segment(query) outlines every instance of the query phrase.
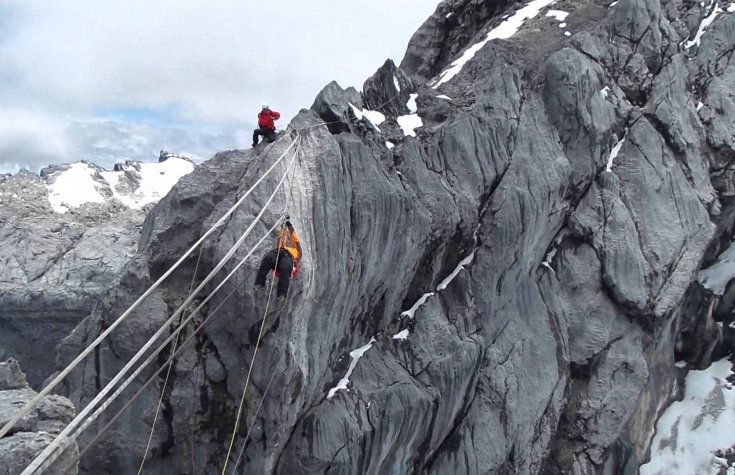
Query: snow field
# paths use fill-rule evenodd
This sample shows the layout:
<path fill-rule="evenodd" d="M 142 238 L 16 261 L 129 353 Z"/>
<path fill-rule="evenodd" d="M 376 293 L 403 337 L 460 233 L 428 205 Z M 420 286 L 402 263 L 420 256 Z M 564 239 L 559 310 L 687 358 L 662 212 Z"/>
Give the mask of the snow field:
<path fill-rule="evenodd" d="M 658 420 L 655 435 L 651 445 L 651 461 L 640 468 L 640 475 L 683 475 L 717 473 L 721 469 L 727 468 L 727 473 L 735 473 L 735 467 L 728 466 L 726 460 L 714 454 L 718 451 L 724 451 L 735 445 L 735 391 L 726 378 L 732 375 L 732 365 L 726 358 L 714 363 L 707 369 L 700 371 L 690 371 L 686 378 L 684 399 L 673 403 Z"/>
<path fill-rule="evenodd" d="M 139 209 L 149 203 L 156 202 L 166 195 L 181 177 L 191 172 L 195 166 L 190 162 L 180 158 L 172 157 L 161 163 L 140 163 L 140 171 L 131 166 L 125 166 L 126 170 L 136 172 L 139 176 L 139 185 L 133 189 L 126 189 L 129 184 L 122 182 L 125 178 L 125 171 L 99 171 L 85 162 L 72 163 L 69 169 L 59 172 L 53 177 L 53 182 L 47 185 L 51 207 L 56 213 L 65 213 L 86 203 L 101 203 L 107 201 L 110 195 L 132 209 Z"/>

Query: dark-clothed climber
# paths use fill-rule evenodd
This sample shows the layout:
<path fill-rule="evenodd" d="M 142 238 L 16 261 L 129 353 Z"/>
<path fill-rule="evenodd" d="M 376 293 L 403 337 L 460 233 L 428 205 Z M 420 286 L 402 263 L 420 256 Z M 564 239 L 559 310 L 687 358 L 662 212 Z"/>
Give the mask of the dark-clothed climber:
<path fill-rule="evenodd" d="M 278 274 L 277 293 L 277 300 L 281 303 L 285 301 L 288 291 L 293 270 L 295 265 L 297 266 L 302 254 L 299 239 L 291 222 L 289 216 L 286 216 L 285 225 L 280 229 L 277 247 L 269 251 L 262 259 L 255 281 L 255 285 L 256 291 L 264 288 L 267 275 L 270 271 L 275 270 Z"/>

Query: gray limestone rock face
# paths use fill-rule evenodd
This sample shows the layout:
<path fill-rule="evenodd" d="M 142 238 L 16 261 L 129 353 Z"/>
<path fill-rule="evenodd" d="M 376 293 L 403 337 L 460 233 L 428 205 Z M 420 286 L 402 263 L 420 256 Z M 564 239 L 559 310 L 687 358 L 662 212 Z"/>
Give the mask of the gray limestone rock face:
<path fill-rule="evenodd" d="M 363 92 L 365 109 L 376 110 L 387 115 L 396 117 L 402 115 L 409 114 L 409 110 L 406 104 L 409 99 L 411 93 L 415 92 L 416 87 L 411 79 L 389 59 L 378 69 L 374 75 L 366 80 L 363 86 Z"/>
<path fill-rule="evenodd" d="M 0 439 L 0 473 L 6 475 L 19 475 L 31 462 L 63 429 L 73 418 L 76 413 L 75 407 L 69 399 L 56 395 L 48 395 L 41 399 L 36 407 L 16 424 L 7 435 Z M 38 394 L 30 388 L 16 360 L 10 360 L 0 364 L 0 382 L 6 383 L 11 380 L 12 384 L 0 384 L 0 427 L 5 425 L 22 407 Z M 77 443 L 71 443 L 62 453 L 56 463 L 43 473 L 50 474 L 77 473 L 75 460 L 78 454 Z"/>
<path fill-rule="evenodd" d="M 3 426 L 9 422 L 21 408 L 33 398 L 36 393 L 33 389 L 28 387 L 21 389 L 7 390 L 0 392 L 0 426 Z M 10 432 L 27 432 L 32 431 L 38 426 L 38 414 L 35 412 L 31 412 L 19 420 Z"/>
<path fill-rule="evenodd" d="M 0 439 L 0 475 L 19 475 L 35 457 L 40 452 L 54 439 L 55 435 L 47 432 L 21 432 L 12 436 Z M 79 473 L 74 466 L 74 461 L 78 454 L 78 447 L 74 444 L 67 447 L 58 458 L 55 466 L 43 471 L 48 475 L 62 475 Z M 71 470 L 66 468 L 72 466 Z"/>
<path fill-rule="evenodd" d="M 146 213 L 153 206 L 147 203 L 139 208 L 124 199 L 133 199 L 131 194 L 138 189 L 142 164 L 130 161 L 123 165 L 124 173 L 109 175 L 101 168 L 86 162 L 51 166 L 43 169 L 40 176 L 27 172 L 0 177 L 0 244 L 4 251 L 0 256 L 0 264 L 3 270 L 0 277 L 0 359 L 15 356 L 24 368 L 32 386 L 37 387 L 56 369 L 54 349 L 94 308 L 103 294 L 116 286 L 126 263 L 135 253 Z M 58 201 L 68 200 L 68 184 L 54 188 L 66 179 L 64 173 L 75 167 L 84 169 L 81 174 L 74 175 L 75 185 L 81 189 L 80 196 L 94 195 L 91 202 L 60 206 Z M 170 173 L 173 168 L 167 170 L 160 168 L 155 173 Z M 87 186 L 92 187 L 94 192 L 85 191 Z M 90 179 L 85 182 L 85 173 Z"/>
<path fill-rule="evenodd" d="M 119 272 L 134 251 L 145 211 L 129 209 L 117 203 L 91 203 L 67 213 L 60 214 L 52 211 L 48 199 L 47 180 L 31 174 L 18 174 L 0 182 L 0 244 L 5 250 L 0 257 L 0 264 L 3 270 L 0 280 L 0 359 L 12 356 L 17 358 L 25 369 L 31 384 L 37 387 L 56 369 L 56 363 L 53 348 L 92 310 L 98 298 L 116 283 Z"/>
<path fill-rule="evenodd" d="M 513 2 L 508 1 L 490 2 L 478 0 L 450 0 L 439 3 L 436 10 L 417 31 L 410 40 L 400 67 L 421 84 L 435 77 L 467 46 L 471 45 L 479 34 L 502 21 L 501 14 L 512 6 Z"/>
<path fill-rule="evenodd" d="M 90 400 L 250 229 L 223 269 L 194 301 L 202 302 L 231 271 L 234 276 L 185 324 L 175 321 L 163 334 L 182 328 L 171 373 L 152 374 L 174 350 L 171 344 L 132 386 L 151 383 L 81 461 L 82 472 L 131 473 L 143 461 L 147 436 L 158 413 L 144 467 L 152 473 L 199 473 L 226 468 L 236 473 L 631 474 L 647 459 L 656 420 L 680 391 L 677 357 L 699 367 L 728 351 L 714 324 L 732 313 L 732 289 L 717 297 L 696 286 L 696 274 L 730 241 L 735 221 L 732 169 L 733 79 L 729 53 L 735 48 L 735 15 L 724 15 L 710 25 L 699 45 L 687 46 L 700 6 L 677 1 L 621 0 L 615 4 L 562 2 L 570 35 L 545 10 L 525 19 L 515 35 L 474 47 L 518 10 L 503 2 L 445 1 L 415 35 L 400 68 L 388 62 L 365 84 L 363 95 L 330 82 L 274 143 L 260 149 L 221 152 L 185 178 L 146 217 L 137 252 L 119 272 L 119 280 L 59 347 L 59 362 L 68 362 L 103 331 L 283 157 L 274 170 L 215 231 L 66 382 L 64 392 L 80 407 Z M 261 257 L 277 244 L 269 229 L 288 213 L 304 248 L 299 277 L 292 281 L 286 302 L 267 312 L 252 288 Z M 79 440 L 84 447 L 135 392 L 131 387 Z M 380 101 L 390 102 L 385 122 L 366 128 L 352 108 L 380 108 Z M 409 84 L 422 122 L 412 137 L 395 116 L 406 114 Z M 467 50 L 475 53 L 452 79 L 434 89 L 436 77 Z M 27 265 L 37 273 L 48 264 L 41 260 Z"/>
<path fill-rule="evenodd" d="M 28 385 L 25 374 L 21 370 L 17 360 L 12 358 L 9 360 L 4 362 L 0 362 L 0 390 L 11 390 L 24 388 Z"/>
<path fill-rule="evenodd" d="M 351 94 L 346 94 L 344 90 L 334 81 L 333 81 L 322 90 L 316 98 L 311 108 L 324 122 L 330 131 L 335 134 L 350 131 L 352 122 L 356 122 L 357 118 L 350 104 L 356 107 L 360 107 L 360 104 L 355 104 L 350 101 L 357 99 Z"/>

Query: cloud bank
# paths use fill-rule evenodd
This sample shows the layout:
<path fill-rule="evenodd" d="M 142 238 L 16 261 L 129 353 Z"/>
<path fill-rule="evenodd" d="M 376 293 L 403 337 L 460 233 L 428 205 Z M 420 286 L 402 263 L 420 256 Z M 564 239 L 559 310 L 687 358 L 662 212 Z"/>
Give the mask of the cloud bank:
<path fill-rule="evenodd" d="M 332 0 L 265 2 L 172 0 L 105 2 L 86 0 L 5 0 L 0 6 L 0 171 L 21 167 L 34 168 L 50 163 L 84 158 L 102 164 L 154 154 L 163 148 L 208 157 L 222 148 L 246 147 L 260 103 L 266 102 L 284 114 L 283 126 L 301 107 L 308 107 L 319 90 L 331 80 L 358 87 L 388 57 L 400 61 L 411 34 L 436 7 L 438 0 L 375 0 L 368 5 Z"/>

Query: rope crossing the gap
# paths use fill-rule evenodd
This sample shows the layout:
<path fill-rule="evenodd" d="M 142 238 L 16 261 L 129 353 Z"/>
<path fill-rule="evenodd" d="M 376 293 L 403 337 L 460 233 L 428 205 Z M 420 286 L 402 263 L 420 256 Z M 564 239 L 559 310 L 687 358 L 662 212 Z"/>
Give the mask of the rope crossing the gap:
<path fill-rule="evenodd" d="M 256 218 L 216 266 L 184 302 L 105 387 L 34 460 L 24 471 L 22 475 L 29 475 L 34 473 L 45 464 L 50 464 L 78 434 L 78 432 L 72 437 L 68 436 L 81 425 L 85 429 L 94 419 L 85 420 L 94 409 L 107 395 L 112 389 L 142 357 L 171 324 L 194 299 L 207 284 L 231 258 L 247 237 L 260 219 L 284 182 L 288 174 L 288 170 L 295 162 L 297 155 L 295 152 L 293 157 L 277 186 Z M 197 245 L 227 218 L 252 190 L 255 184 L 208 232 L 198 241 Z M 276 163 L 282 159 L 292 147 L 299 144 L 301 138 L 298 134 L 296 139 L 292 142 Z M 170 341 L 182 328 L 183 324 L 165 341 L 164 345 Z M 100 337 L 109 334 L 109 329 L 94 341 L 101 341 Z M 112 402 L 109 400 L 102 405 L 104 409 Z M 256 183 L 256 185 L 262 181 L 266 175 L 262 176 Z M 266 173 L 275 168 L 275 163 Z M 153 286 L 147 293 L 152 292 Z M 71 367 L 66 369 L 71 372 Z M 191 315 L 186 321 L 190 321 Z M 117 324 L 122 320 L 118 319 Z M 158 352 L 163 348 L 159 347 Z M 130 313 L 130 309 L 125 313 Z"/>
<path fill-rule="evenodd" d="M 242 395 L 239 405 L 233 430 L 232 435 L 226 456 L 223 464 L 222 475 L 225 475 L 230 456 L 238 429 L 246 392 L 249 384 L 256 357 L 262 336 L 272 295 L 272 291 L 275 283 L 275 269 L 278 269 L 278 264 L 280 257 L 280 252 L 277 252 L 274 270 L 274 274 L 271 280 L 268 296 L 256 344 L 251 362 L 249 366 Z M 290 202 L 291 195 L 290 190 L 293 185 L 293 177 L 289 186 L 289 190 L 283 215 L 287 212 Z M 277 245 L 280 246 L 280 232 Z"/>
<path fill-rule="evenodd" d="M 166 363 L 170 362 L 183 351 L 185 347 L 216 314 L 238 287 L 236 285 L 218 305 L 196 328 L 192 333 L 169 358 L 142 386 L 95 436 L 90 442 L 79 454 L 67 471 L 68 472 L 82 457 L 111 427 L 118 418 L 123 415 L 148 386 L 153 383 L 156 379 L 166 368 Z M 124 390 L 158 355 L 165 345 L 173 339 L 173 334 L 156 350 L 113 394 L 108 401 L 93 414 L 92 419 L 98 417 Z M 222 283 L 211 295 L 215 293 L 240 267 L 278 226 L 280 222 L 276 222 L 258 242 L 253 248 L 238 264 Z M 207 302 L 210 298 L 206 298 L 175 331 L 180 331 Z M 91 421 L 80 427 L 74 437 L 84 431 Z"/>
<path fill-rule="evenodd" d="M 254 252 L 257 247 L 279 226 L 281 220 L 278 220 L 248 253 L 209 295 L 191 313 L 154 352 L 150 355 L 146 361 L 138 367 L 136 371 L 124 381 L 118 389 L 110 396 L 108 400 L 93 413 L 91 417 L 82 424 L 70 438 L 74 439 L 92 423 L 122 392 L 157 356 L 171 340 L 175 338 L 178 334 L 225 284 Z M 166 363 L 158 370 L 113 418 L 80 454 L 76 461 L 102 436 L 112 424 L 132 403 L 142 392 L 166 367 Z M 171 361 L 182 351 L 184 346 L 192 339 L 215 314 L 218 309 L 223 305 L 224 300 L 193 332 L 167 361 Z M 295 166 L 296 153 L 289 163 L 289 167 L 258 217 L 260 217 L 278 190 L 282 185 L 288 173 L 288 169 Z M 252 227 L 257 222 L 257 218 L 244 234 L 248 234 Z M 225 301 L 237 289 L 235 288 L 226 296 Z M 186 305 L 186 301 L 179 309 Z"/>
<path fill-rule="evenodd" d="M 276 161 L 252 187 L 194 244 L 152 285 L 141 296 L 66 367 L 12 418 L 0 429 L 0 439 L 7 435 L 11 429 L 37 405 L 43 397 L 47 395 L 87 356 L 125 320 L 140 303 L 144 300 L 170 275 L 177 269 L 186 258 L 230 216 L 277 165 L 289 151 L 300 140 L 300 134 Z"/>

